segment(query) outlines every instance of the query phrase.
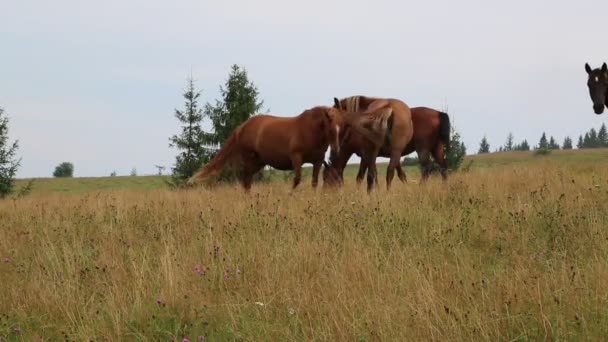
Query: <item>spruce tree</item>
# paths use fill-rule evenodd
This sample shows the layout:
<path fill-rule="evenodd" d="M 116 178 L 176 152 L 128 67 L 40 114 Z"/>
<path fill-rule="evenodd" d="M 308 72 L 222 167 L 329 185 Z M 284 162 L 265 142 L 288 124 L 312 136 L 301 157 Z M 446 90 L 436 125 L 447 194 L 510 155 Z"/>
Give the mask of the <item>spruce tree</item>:
<path fill-rule="evenodd" d="M 564 140 L 562 147 L 562 149 L 567 150 L 572 149 L 573 147 L 571 138 L 567 136 Z"/>
<path fill-rule="evenodd" d="M 504 151 L 509 151 L 513 150 L 514 146 L 514 137 L 512 133 L 510 132 L 508 136 L 504 147 Z"/>
<path fill-rule="evenodd" d="M 604 123 L 603 122 L 600 129 L 598 132 L 598 146 L 601 147 L 608 147 L 608 133 L 606 127 Z"/>
<path fill-rule="evenodd" d="M 205 143 L 208 139 L 208 134 L 203 131 L 202 127 L 203 115 L 202 111 L 199 107 L 198 102 L 201 92 L 196 90 L 194 82 L 191 76 L 187 81 L 187 86 L 183 94 L 185 101 L 185 105 L 183 110 L 179 110 L 175 109 L 175 116 L 181 124 L 181 131 L 179 135 L 175 135 L 171 137 L 169 146 L 176 148 L 180 151 L 176 157 L 176 161 L 174 167 L 172 167 L 172 185 L 180 186 L 199 169 L 204 164 L 209 160 L 210 150 L 205 147 Z"/>
<path fill-rule="evenodd" d="M 539 141 L 538 149 L 547 149 L 549 147 L 548 144 L 545 132 L 544 131 Z"/>
<path fill-rule="evenodd" d="M 553 150 L 557 150 L 561 147 L 557 143 L 553 136 L 551 136 L 549 141 L 548 148 Z"/>
<path fill-rule="evenodd" d="M 583 139 L 583 148 L 590 148 L 592 147 L 592 143 L 591 141 L 589 132 L 586 132 Z"/>
<path fill-rule="evenodd" d="M 487 140 L 486 136 L 484 136 L 481 141 L 479 149 L 478 154 L 487 153 L 491 152 L 490 151 L 490 146 Z"/>
<path fill-rule="evenodd" d="M 3 108 L 0 107 L 0 199 L 5 197 L 13 192 L 16 173 L 20 165 L 20 160 L 16 159 L 16 153 L 18 149 L 18 141 L 9 142 L 8 131 L 8 126 L 9 122 L 8 118 L 5 114 Z"/>
<path fill-rule="evenodd" d="M 446 159 L 449 170 L 454 170 L 454 171 L 459 169 L 466 155 L 466 147 L 463 142 L 460 141 L 460 134 L 456 131 L 452 125 L 452 132 L 450 142 L 450 146 L 446 154 Z"/>
<path fill-rule="evenodd" d="M 582 135 L 579 135 L 579 138 L 577 144 L 577 149 L 581 149 L 585 147 L 584 144 L 583 138 Z"/>
<path fill-rule="evenodd" d="M 521 144 L 520 146 L 520 150 L 523 151 L 530 151 L 530 146 L 528 142 L 526 141 L 528 140 L 524 140 Z"/>
<path fill-rule="evenodd" d="M 259 91 L 252 81 L 250 81 L 246 70 L 236 65 L 233 65 L 224 86 L 220 86 L 221 100 L 216 100 L 214 105 L 207 103 L 205 107 L 205 115 L 211 120 L 213 128 L 213 132 L 207 134 L 204 140 L 205 146 L 209 149 L 217 151 L 235 129 L 252 116 L 258 113 L 263 105 L 263 101 L 258 99 Z M 226 170 L 220 174 L 220 180 L 234 180 L 235 174 L 230 170 Z M 260 179 L 263 175 L 263 173 L 256 174 L 256 179 Z"/>
<path fill-rule="evenodd" d="M 599 143 L 597 131 L 593 128 L 589 131 L 589 145 L 588 147 L 594 148 L 599 147 Z"/>
<path fill-rule="evenodd" d="M 233 65 L 224 86 L 220 86 L 221 100 L 216 100 L 214 105 L 207 103 L 205 107 L 205 115 L 211 119 L 213 127 L 213 133 L 206 135 L 205 144 L 211 148 L 219 148 L 229 136 L 232 132 L 237 127 L 259 111 L 263 107 L 263 102 L 258 99 L 259 93 L 257 87 L 250 81 L 246 70 L 237 65 Z"/>

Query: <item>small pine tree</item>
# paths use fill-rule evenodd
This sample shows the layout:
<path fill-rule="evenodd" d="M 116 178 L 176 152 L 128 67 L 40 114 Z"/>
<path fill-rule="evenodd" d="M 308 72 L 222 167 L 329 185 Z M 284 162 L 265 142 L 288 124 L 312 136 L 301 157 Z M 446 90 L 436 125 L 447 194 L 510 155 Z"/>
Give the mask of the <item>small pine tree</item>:
<path fill-rule="evenodd" d="M 589 132 L 589 146 L 590 148 L 594 148 L 599 147 L 599 141 L 597 132 L 593 127 Z"/>
<path fill-rule="evenodd" d="M 20 165 L 20 160 L 16 159 L 16 153 L 18 149 L 18 141 L 9 142 L 8 131 L 8 126 L 9 122 L 8 117 L 6 117 L 2 108 L 0 108 L 0 198 L 4 198 L 13 192 L 16 173 Z"/>
<path fill-rule="evenodd" d="M 584 145 L 583 136 L 581 135 L 580 134 L 578 140 L 577 144 L 577 148 L 580 149 L 584 148 L 585 147 Z"/>
<path fill-rule="evenodd" d="M 573 147 L 571 138 L 567 136 L 568 137 L 565 137 L 562 147 L 562 149 L 567 150 L 572 149 Z"/>
<path fill-rule="evenodd" d="M 598 147 L 608 147 L 608 132 L 606 127 L 604 123 L 603 122 L 600 129 L 598 132 Z"/>
<path fill-rule="evenodd" d="M 508 136 L 503 150 L 506 151 L 512 151 L 514 148 L 514 137 L 512 133 L 510 132 Z"/>
<path fill-rule="evenodd" d="M 583 148 L 591 148 L 592 146 L 592 145 L 589 132 L 586 132 L 583 139 Z"/>
<path fill-rule="evenodd" d="M 169 146 L 176 148 L 180 151 L 176 158 L 175 166 L 172 169 L 172 185 L 177 186 L 183 185 L 187 179 L 191 177 L 199 168 L 209 160 L 211 151 L 203 145 L 209 139 L 207 134 L 202 129 L 203 114 L 197 103 L 201 93 L 195 89 L 194 81 L 191 76 L 187 82 L 187 87 L 183 94 L 185 101 L 185 109 L 182 111 L 175 109 L 175 116 L 182 125 L 180 134 L 171 137 Z"/>
<path fill-rule="evenodd" d="M 452 132 L 450 142 L 450 147 L 446 154 L 446 159 L 448 166 L 449 170 L 455 171 L 459 169 L 466 155 L 466 147 L 463 142 L 460 141 L 460 133 L 456 132 L 453 126 L 451 127 Z"/>
<path fill-rule="evenodd" d="M 55 169 L 53 173 L 53 176 L 59 178 L 68 178 L 73 177 L 74 169 L 74 165 L 70 162 L 62 162 L 62 163 L 58 165 Z"/>
<path fill-rule="evenodd" d="M 526 141 L 528 140 L 523 140 L 523 141 L 520 145 L 520 150 L 523 151 L 530 151 L 530 146 L 528 142 Z"/>
<path fill-rule="evenodd" d="M 480 143 L 478 154 L 487 153 L 491 152 L 490 151 L 490 146 L 485 135 L 484 136 Z"/>
<path fill-rule="evenodd" d="M 137 176 L 137 171 L 135 167 L 133 168 L 132 169 L 130 173 L 130 176 L 134 177 Z"/>
<path fill-rule="evenodd" d="M 548 148 L 548 144 L 545 132 L 544 131 L 539 141 L 538 148 L 539 149 L 546 149 Z"/>
<path fill-rule="evenodd" d="M 548 148 L 554 150 L 559 150 L 560 148 L 559 144 L 557 144 L 557 143 L 553 136 L 551 136 L 549 141 Z"/>

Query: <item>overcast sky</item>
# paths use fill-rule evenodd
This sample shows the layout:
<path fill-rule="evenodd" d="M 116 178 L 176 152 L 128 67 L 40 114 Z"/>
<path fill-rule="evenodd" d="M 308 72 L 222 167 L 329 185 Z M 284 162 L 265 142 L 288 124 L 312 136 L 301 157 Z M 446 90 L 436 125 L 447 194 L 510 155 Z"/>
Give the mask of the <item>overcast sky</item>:
<path fill-rule="evenodd" d="M 155 173 L 154 164 L 172 166 L 176 151 L 168 147 L 168 138 L 180 129 L 173 110 L 183 106 L 182 92 L 191 69 L 206 102 L 215 100 L 233 62 L 246 68 L 272 114 L 291 116 L 315 105 L 331 105 L 333 96 L 344 97 L 358 94 L 400 98 L 411 106 L 446 107 L 470 152 L 476 152 L 480 139 L 486 134 L 493 149 L 503 144 L 510 130 L 518 141 L 525 138 L 534 145 L 544 129 L 561 143 L 566 134 L 574 137 L 608 120 L 608 116 L 595 116 L 586 86 L 585 61 L 596 67 L 608 59 L 608 1 L 602 0 L 425 1 L 283 0 L 202 1 L 110 0 L 95 2 L 78 0 L 34 1 L 4 1 L 0 7 L 0 104 L 11 117 L 10 136 L 20 139 L 22 163 L 19 177 L 49 176 L 60 161 L 74 162 L 76 176 L 104 176 L 115 170 L 126 175 L 134 166 L 140 174 Z"/>

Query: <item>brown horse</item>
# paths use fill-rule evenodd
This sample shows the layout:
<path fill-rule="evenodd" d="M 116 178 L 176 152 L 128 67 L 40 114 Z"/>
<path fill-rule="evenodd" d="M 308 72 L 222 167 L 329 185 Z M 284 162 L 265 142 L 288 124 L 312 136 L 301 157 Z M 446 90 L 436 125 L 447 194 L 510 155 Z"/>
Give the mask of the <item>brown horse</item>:
<path fill-rule="evenodd" d="M 427 107 L 414 107 L 412 111 L 412 120 L 414 124 L 414 137 L 402 153 L 403 156 L 416 151 L 419 159 L 422 171 L 422 180 L 424 181 L 429 177 L 432 167 L 430 154 L 439 165 L 442 178 L 447 180 L 447 162 L 445 156 L 450 146 L 450 119 L 447 114 Z M 344 169 L 352 154 L 357 154 L 360 158 L 371 142 L 364 137 L 356 130 L 345 128 L 340 135 L 340 152 L 330 154 L 330 165 L 325 165 L 323 172 L 323 182 L 335 186 L 336 176 L 329 178 L 332 167 L 342 180 Z M 366 161 L 361 160 L 357 177 L 357 184 L 361 183 L 368 167 Z M 400 163 L 397 167 L 397 175 L 402 182 L 406 182 L 406 177 Z M 380 150 L 379 157 L 390 157 L 390 151 L 383 146 Z"/>
<path fill-rule="evenodd" d="M 444 154 L 448 152 L 450 140 L 450 123 L 448 114 L 426 107 L 416 107 L 411 109 L 412 119 L 414 126 L 414 136 L 412 140 L 402 152 L 402 156 L 416 151 L 422 168 L 422 181 L 426 180 L 430 174 L 432 165 L 430 158 L 431 154 L 440 167 L 440 171 L 443 179 L 447 179 L 447 161 Z M 364 146 L 370 142 L 357 131 L 346 127 L 342 132 L 340 138 L 340 153 L 330 153 L 330 165 L 325 165 L 323 173 L 324 184 L 335 185 L 336 179 L 330 172 L 334 169 L 342 180 L 345 166 L 353 153 L 361 157 Z M 364 177 L 368 166 L 366 162 L 361 160 L 356 180 L 359 185 Z M 406 177 L 399 163 L 396 170 L 399 178 L 402 182 L 406 182 Z M 378 156 L 385 157 L 390 157 L 390 151 L 383 145 Z"/>
<path fill-rule="evenodd" d="M 588 74 L 588 79 L 587 83 L 591 99 L 592 99 L 594 112 L 599 115 L 603 113 L 604 107 L 608 107 L 608 67 L 606 63 L 603 63 L 602 68 L 592 69 L 586 62 L 585 67 L 586 71 Z"/>
<path fill-rule="evenodd" d="M 320 168 L 324 161 L 325 153 L 329 145 L 334 149 L 339 150 L 339 132 L 343 124 L 341 111 L 331 107 L 319 106 L 307 110 L 295 117 L 280 117 L 269 115 L 256 115 L 250 118 L 234 130 L 213 159 L 203 168 L 196 173 L 188 180 L 188 184 L 193 184 L 211 175 L 216 174 L 226 167 L 233 167 L 238 173 L 240 182 L 247 192 L 250 189 L 254 175 L 267 165 L 280 170 L 295 170 L 293 188 L 297 187 L 301 179 L 301 168 L 303 163 L 313 163 L 313 176 L 312 183 L 313 187 L 317 187 Z"/>
<path fill-rule="evenodd" d="M 395 171 L 399 166 L 400 158 L 403 152 L 411 141 L 413 136 L 412 114 L 409 106 L 400 100 L 389 98 L 379 98 L 363 96 L 353 96 L 339 100 L 334 97 L 334 107 L 347 112 L 345 118 L 348 124 L 347 129 L 353 129 L 365 138 L 360 146 L 359 153 L 368 170 L 367 181 L 367 189 L 369 193 L 377 183 L 377 176 L 376 159 L 381 152 L 390 159 L 387 169 L 386 183 L 389 190 Z M 336 150 L 332 150 L 332 154 L 340 152 Z"/>

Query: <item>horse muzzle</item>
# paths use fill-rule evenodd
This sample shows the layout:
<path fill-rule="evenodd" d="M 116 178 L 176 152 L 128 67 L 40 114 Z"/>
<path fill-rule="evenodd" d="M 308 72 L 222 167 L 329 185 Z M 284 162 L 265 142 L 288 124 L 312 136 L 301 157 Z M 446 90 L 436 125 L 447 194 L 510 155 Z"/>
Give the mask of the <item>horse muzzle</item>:
<path fill-rule="evenodd" d="M 602 105 L 595 105 L 593 106 L 594 112 L 598 115 L 602 114 L 604 111 L 604 104 L 600 104 Z"/>

